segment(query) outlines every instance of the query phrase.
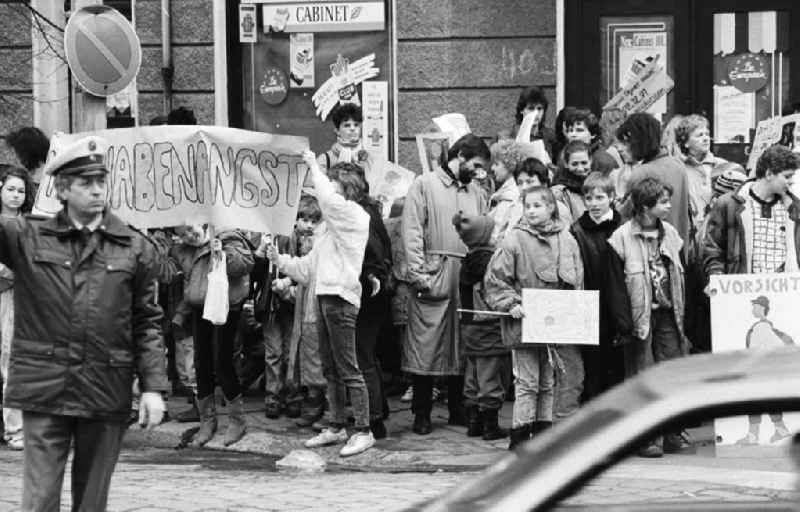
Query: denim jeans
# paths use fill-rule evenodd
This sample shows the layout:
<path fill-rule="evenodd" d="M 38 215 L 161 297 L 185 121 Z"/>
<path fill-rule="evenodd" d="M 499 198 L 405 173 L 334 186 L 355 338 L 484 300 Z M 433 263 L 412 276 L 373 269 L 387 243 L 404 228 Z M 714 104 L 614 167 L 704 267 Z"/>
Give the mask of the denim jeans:
<path fill-rule="evenodd" d="M 584 384 L 584 368 L 582 352 L 580 347 L 576 345 L 557 345 L 555 350 L 561 362 L 562 367 L 555 370 L 555 384 L 554 421 L 560 421 L 566 419 L 577 411 L 579 407 Z"/>
<path fill-rule="evenodd" d="M 467 356 L 466 363 L 464 389 L 464 404 L 468 407 L 477 405 L 482 410 L 493 410 L 500 409 L 505 398 L 506 388 L 503 381 L 503 373 L 507 366 L 507 355 L 497 355 L 493 356 Z"/>
<path fill-rule="evenodd" d="M 517 428 L 530 423 L 540 421 L 553 421 L 554 390 L 554 368 L 548 356 L 548 348 L 543 345 L 536 345 L 529 347 L 521 348 L 512 350 L 512 361 L 515 386 L 515 401 L 513 407 L 512 427 Z"/>
<path fill-rule="evenodd" d="M 11 343 L 13 337 L 14 323 L 14 315 L 13 288 L 0 293 L 0 376 L 2 379 L 3 393 L 5 393 L 9 366 Z M 5 431 L 2 433 L 2 437 L 7 441 L 19 439 L 23 438 L 22 411 L 14 408 L 8 408 L 2 407 L 2 417 Z"/>
<path fill-rule="evenodd" d="M 212 395 L 216 384 L 220 385 L 226 398 L 231 400 L 241 395 L 241 386 L 234 365 L 234 343 L 241 313 L 241 309 L 233 309 L 229 311 L 226 323 L 218 327 L 202 317 L 202 309 L 195 309 L 193 314 L 194 322 L 194 338 L 195 366 L 197 381 L 197 392 L 200 399 Z"/>
<path fill-rule="evenodd" d="M 625 345 L 625 368 L 626 376 L 632 376 L 657 363 L 683 356 L 682 340 L 672 310 L 654 309 L 651 315 L 651 327 L 649 337 L 645 340 L 639 340 Z"/>
<path fill-rule="evenodd" d="M 359 309 L 338 296 L 332 295 L 320 295 L 318 299 L 319 314 L 318 319 L 320 357 L 322 362 L 323 372 L 327 381 L 327 395 L 331 411 L 331 423 L 335 426 L 344 426 L 347 422 L 346 401 L 347 393 L 349 389 L 355 424 L 355 428 L 361 430 L 368 429 L 370 417 L 367 388 L 357 360 L 356 347 L 356 323 Z"/>
<path fill-rule="evenodd" d="M 265 359 L 265 402 L 282 402 L 285 393 L 296 387 L 287 382 L 287 366 L 289 359 L 289 348 L 292 331 L 294 316 L 293 310 L 284 307 L 275 312 L 268 321 L 263 322 L 264 355 Z"/>

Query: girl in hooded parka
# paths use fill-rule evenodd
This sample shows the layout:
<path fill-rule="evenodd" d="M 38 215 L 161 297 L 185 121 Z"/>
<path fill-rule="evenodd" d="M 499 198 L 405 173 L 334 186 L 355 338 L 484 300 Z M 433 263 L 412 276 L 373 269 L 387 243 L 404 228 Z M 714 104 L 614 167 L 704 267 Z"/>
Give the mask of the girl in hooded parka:
<path fill-rule="evenodd" d="M 557 362 L 561 359 L 551 345 L 522 344 L 521 320 L 524 315 L 522 304 L 522 288 L 564 289 L 583 289 L 583 267 L 577 243 L 559 216 L 555 198 L 550 190 L 544 187 L 533 187 L 525 191 L 523 196 L 524 214 L 519 223 L 510 229 L 489 263 L 485 283 L 485 297 L 489 307 L 496 311 L 510 313 L 501 322 L 503 342 L 512 348 L 512 358 L 515 392 L 510 449 L 552 425 L 555 394 L 555 371 L 572 371 Z"/>

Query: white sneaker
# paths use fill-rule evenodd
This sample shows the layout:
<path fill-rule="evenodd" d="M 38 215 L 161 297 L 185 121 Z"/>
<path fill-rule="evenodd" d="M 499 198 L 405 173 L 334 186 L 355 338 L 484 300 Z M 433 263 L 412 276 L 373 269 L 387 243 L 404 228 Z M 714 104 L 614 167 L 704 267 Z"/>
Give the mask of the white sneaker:
<path fill-rule="evenodd" d="M 23 438 L 19 437 L 15 437 L 7 440 L 7 445 L 11 450 L 20 451 L 24 450 L 24 442 Z"/>
<path fill-rule="evenodd" d="M 355 455 L 363 452 L 370 448 L 375 444 L 375 440 L 371 431 L 365 432 L 357 432 L 351 436 L 344 447 L 340 451 L 340 456 L 345 457 Z"/>
<path fill-rule="evenodd" d="M 322 431 L 322 432 L 305 442 L 305 447 L 309 448 L 313 448 L 346 442 L 348 438 L 345 427 L 337 430 L 329 427 Z"/>
<path fill-rule="evenodd" d="M 401 402 L 411 402 L 413 399 L 413 386 L 409 386 L 401 398 Z"/>

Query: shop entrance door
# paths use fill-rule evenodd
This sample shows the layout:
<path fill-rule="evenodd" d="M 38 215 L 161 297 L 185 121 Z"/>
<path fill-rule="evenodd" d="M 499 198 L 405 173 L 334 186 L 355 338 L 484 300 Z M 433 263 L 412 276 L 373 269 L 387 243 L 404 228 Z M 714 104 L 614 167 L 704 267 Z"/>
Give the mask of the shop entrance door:
<path fill-rule="evenodd" d="M 800 30 L 789 30 L 800 23 L 800 2 L 793 0 L 608 0 L 601 2 L 586 0 L 566 0 L 565 47 L 566 52 L 565 87 L 567 104 L 587 106 L 599 113 L 604 105 L 620 88 L 635 61 L 658 55 L 676 85 L 670 94 L 648 110 L 664 121 L 676 114 L 701 113 L 709 119 L 714 140 L 713 151 L 719 156 L 741 163 L 745 163 L 758 121 L 800 109 Z"/>

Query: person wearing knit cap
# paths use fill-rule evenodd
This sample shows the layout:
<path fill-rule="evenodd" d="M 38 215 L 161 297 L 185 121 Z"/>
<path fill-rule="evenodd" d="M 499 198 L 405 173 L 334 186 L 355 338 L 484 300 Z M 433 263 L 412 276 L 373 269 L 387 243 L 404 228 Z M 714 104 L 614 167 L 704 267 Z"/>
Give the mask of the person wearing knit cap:
<path fill-rule="evenodd" d="M 741 165 L 731 162 L 729 162 L 716 167 L 711 177 L 712 189 L 712 200 L 726 193 L 735 191 L 747 180 L 747 176 L 744 171 Z"/>
<path fill-rule="evenodd" d="M 506 437 L 507 433 L 498 425 L 498 412 L 504 401 L 507 386 L 503 377 L 507 371 L 509 349 L 503 345 L 499 318 L 495 316 L 476 313 L 463 313 L 461 317 L 461 334 L 466 360 L 464 391 L 464 404 L 467 414 L 467 437 L 481 437 L 485 440 L 494 440 Z M 459 289 L 462 308 L 477 311 L 485 311 L 489 309 L 483 297 L 483 282 L 488 264 L 494 252 L 491 240 L 495 222 L 489 215 L 469 215 L 459 212 L 451 219 L 458 234 L 469 250 L 462 263 L 459 276 Z"/>

